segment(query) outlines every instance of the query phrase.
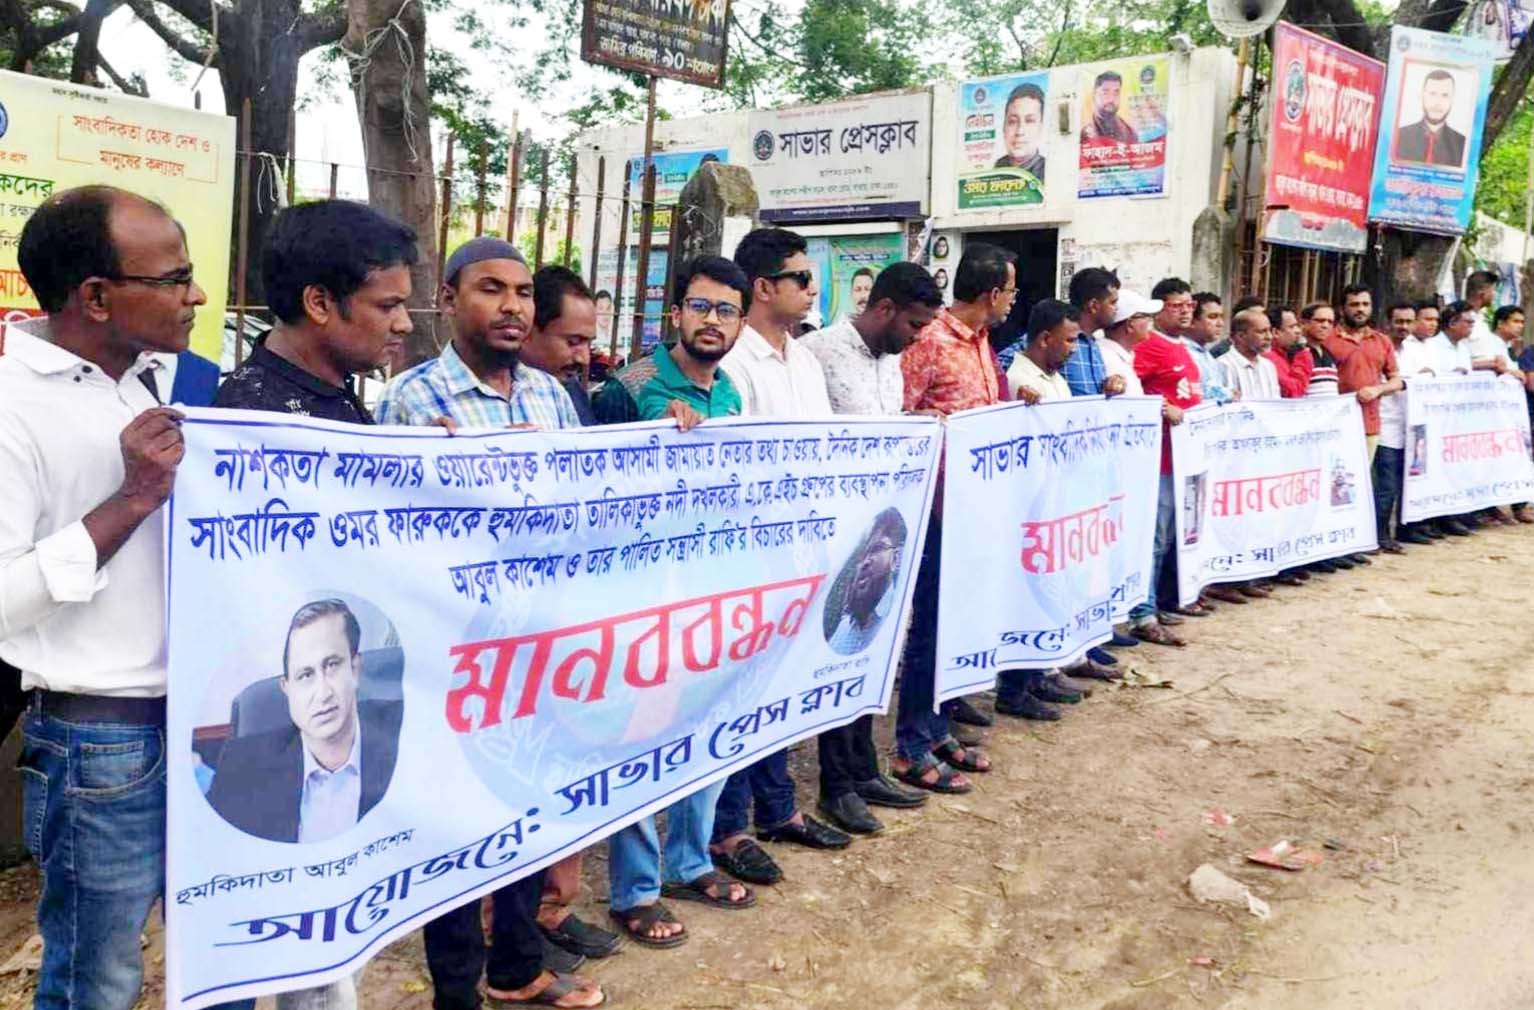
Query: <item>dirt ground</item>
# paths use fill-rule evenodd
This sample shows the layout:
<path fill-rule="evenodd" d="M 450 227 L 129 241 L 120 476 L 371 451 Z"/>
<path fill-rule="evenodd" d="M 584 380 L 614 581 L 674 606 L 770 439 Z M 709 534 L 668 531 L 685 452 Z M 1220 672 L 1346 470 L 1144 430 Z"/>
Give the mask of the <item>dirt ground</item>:
<path fill-rule="evenodd" d="M 988 735 L 996 770 L 968 797 L 936 798 L 921 812 L 881 812 L 888 830 L 838 855 L 777 850 L 788 878 L 746 913 L 679 907 L 694 937 L 671 952 L 634 948 L 590 967 L 617 1007 L 669 1009 L 836 1007 L 929 1008 L 1328 1010 L 1510 1010 L 1534 1006 L 1534 859 L 1529 859 L 1528 789 L 1534 785 L 1534 663 L 1528 609 L 1534 573 L 1534 531 L 1507 527 L 1393 557 L 1188 624 L 1185 651 L 1143 646 L 1122 654 L 1122 662 L 1174 687 L 1101 690 L 1052 727 L 1004 721 Z M 417 935 L 390 948 L 367 969 L 364 1007 L 427 1010 L 431 994 Z M 29 937 L 36 877 L 26 866 L 0 877 L 0 962 Z M 1273 909 L 1265 922 L 1243 909 L 1194 903 L 1185 881 L 1204 862 L 1245 883 Z M 1324 863 L 1293 873 L 1246 863 L 1242 855 L 1283 838 L 1323 853 Z M 606 861 L 594 853 L 581 912 L 603 920 Z M 30 978 L 17 972 L 0 979 L 0 1007 L 30 1005 Z M 796 753 L 803 805 L 813 806 L 813 744 Z M 151 938 L 145 1007 L 160 1004 L 158 936 Z"/>

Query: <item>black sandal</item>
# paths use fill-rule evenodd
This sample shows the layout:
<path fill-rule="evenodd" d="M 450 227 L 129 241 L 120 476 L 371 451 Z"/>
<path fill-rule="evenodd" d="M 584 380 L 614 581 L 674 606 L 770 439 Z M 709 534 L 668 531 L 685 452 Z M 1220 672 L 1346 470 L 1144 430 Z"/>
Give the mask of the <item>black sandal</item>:
<path fill-rule="evenodd" d="M 631 940 L 644 946 L 655 948 L 670 948 L 679 946 L 687 941 L 690 935 L 685 929 L 679 933 L 662 938 L 649 935 L 649 931 L 656 923 L 681 924 L 663 904 L 657 902 L 622 911 L 614 909 L 609 911 L 609 916 Z"/>
<path fill-rule="evenodd" d="M 543 934 L 550 943 L 572 953 L 591 958 L 602 958 L 615 953 L 621 944 L 621 939 L 617 934 L 584 921 L 571 912 L 556 928 L 539 927 Z"/>
<path fill-rule="evenodd" d="M 749 887 L 740 884 L 745 893 L 741 900 L 732 900 L 728 896 L 731 887 L 739 883 L 719 871 L 711 871 L 691 881 L 684 883 L 679 882 L 663 883 L 661 890 L 662 896 L 676 900 L 695 901 L 717 908 L 732 910 L 751 908 L 756 902 L 756 897 Z M 722 892 L 723 896 L 710 891 Z"/>
<path fill-rule="evenodd" d="M 487 993 L 486 998 L 487 1005 L 494 1008 L 508 1008 L 546 1006 L 557 1006 L 558 1001 L 582 988 L 585 983 L 575 976 L 556 972 L 549 972 L 553 977 L 552 981 L 538 993 L 526 1000 L 510 1000 L 498 998 Z M 599 1007 L 607 1002 L 607 994 L 605 990 L 600 990 L 602 998 L 591 1007 Z"/>
<path fill-rule="evenodd" d="M 730 851 L 711 851 L 710 856 L 715 865 L 730 875 L 744 882 L 761 886 L 771 886 L 782 880 L 782 870 L 768 853 L 754 841 L 748 838 L 741 841 Z"/>
<path fill-rule="evenodd" d="M 988 773 L 991 769 L 990 762 L 980 763 L 986 757 L 973 748 L 966 748 L 951 735 L 934 746 L 932 752 L 934 757 L 953 768 L 969 773 Z"/>
<path fill-rule="evenodd" d="M 957 775 L 954 769 L 931 754 L 927 754 L 917 761 L 912 762 L 911 766 L 902 772 L 895 771 L 892 766 L 891 772 L 896 779 L 908 785 L 930 792 L 948 794 L 962 794 L 970 792 L 973 788 L 973 784 L 956 785 L 954 781 Z M 935 781 L 929 782 L 922 779 L 929 770 L 937 769 L 940 775 Z"/>

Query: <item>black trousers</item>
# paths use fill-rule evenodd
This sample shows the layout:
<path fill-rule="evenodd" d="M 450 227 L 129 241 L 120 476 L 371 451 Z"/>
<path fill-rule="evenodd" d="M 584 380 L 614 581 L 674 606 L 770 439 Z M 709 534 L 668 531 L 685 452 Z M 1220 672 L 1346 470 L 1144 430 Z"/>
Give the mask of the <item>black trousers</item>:
<path fill-rule="evenodd" d="M 820 769 L 820 791 L 822 800 L 830 800 L 853 792 L 855 783 L 877 778 L 880 772 L 873 733 L 873 715 L 865 715 L 844 726 L 822 733 L 818 738 L 817 746 Z"/>
<path fill-rule="evenodd" d="M 481 1004 L 478 987 L 482 975 L 492 989 L 516 990 L 531 984 L 542 971 L 542 944 L 536 916 L 542 894 L 544 873 L 539 872 L 493 892 L 492 941 L 487 949 L 480 914 L 481 900 L 473 900 L 428 923 L 423 930 L 428 966 L 434 983 L 434 1010 L 478 1010 Z"/>

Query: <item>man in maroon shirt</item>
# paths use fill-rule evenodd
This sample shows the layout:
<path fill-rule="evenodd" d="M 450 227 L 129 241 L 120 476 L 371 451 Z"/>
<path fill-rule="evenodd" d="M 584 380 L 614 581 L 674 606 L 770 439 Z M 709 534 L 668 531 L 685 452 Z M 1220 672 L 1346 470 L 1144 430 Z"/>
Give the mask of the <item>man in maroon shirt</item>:
<path fill-rule="evenodd" d="M 1164 426 L 1157 512 L 1150 583 L 1151 597 L 1129 613 L 1134 636 L 1145 642 L 1181 648 L 1186 643 L 1159 621 L 1155 594 L 1161 572 L 1173 556 L 1175 504 L 1169 427 L 1182 422 L 1183 411 L 1202 402 L 1197 389 L 1200 379 L 1198 367 L 1185 346 L 1155 331 L 1134 349 L 1134 367 L 1146 394 L 1162 396 Z"/>

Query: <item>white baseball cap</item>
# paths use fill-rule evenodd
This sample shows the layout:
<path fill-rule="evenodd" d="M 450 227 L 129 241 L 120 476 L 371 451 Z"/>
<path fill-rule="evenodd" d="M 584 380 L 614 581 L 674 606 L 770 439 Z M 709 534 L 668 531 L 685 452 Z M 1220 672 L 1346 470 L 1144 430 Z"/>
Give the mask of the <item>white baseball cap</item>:
<path fill-rule="evenodd" d="M 1126 288 L 1121 288 L 1113 322 L 1115 325 L 1137 316 L 1152 316 L 1159 312 L 1163 305 L 1162 300 L 1149 298 Z"/>

